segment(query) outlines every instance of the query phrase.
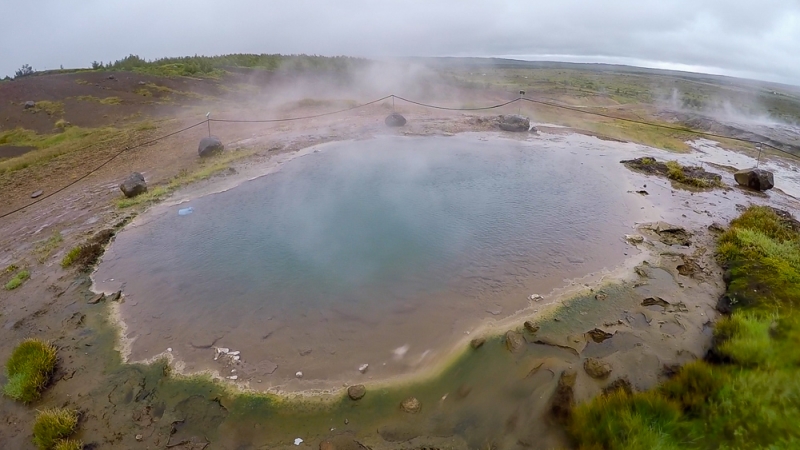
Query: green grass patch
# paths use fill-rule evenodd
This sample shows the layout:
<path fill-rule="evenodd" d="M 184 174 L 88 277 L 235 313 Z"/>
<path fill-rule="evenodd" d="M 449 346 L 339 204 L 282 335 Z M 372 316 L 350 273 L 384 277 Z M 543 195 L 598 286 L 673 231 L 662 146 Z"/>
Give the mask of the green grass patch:
<path fill-rule="evenodd" d="M 787 215 L 766 207 L 751 207 L 744 212 L 719 239 L 718 253 L 721 263 L 730 270 L 725 298 L 732 313 L 718 322 L 714 331 L 714 352 L 716 364 L 700 361 L 685 366 L 677 376 L 651 391 L 629 395 L 622 393 L 597 398 L 576 408 L 569 429 L 580 448 L 627 449 L 642 448 L 800 448 L 800 354 L 800 256 L 800 224 Z"/>
<path fill-rule="evenodd" d="M 35 113 L 38 112 L 43 112 L 49 115 L 63 115 L 64 111 L 64 103 L 57 101 L 50 101 L 45 100 L 41 101 L 37 101 L 35 104 L 35 107 L 28 110 Z"/>
<path fill-rule="evenodd" d="M 5 395 L 15 400 L 28 403 L 39 398 L 42 391 L 49 381 L 56 364 L 56 351 L 55 347 L 44 341 L 37 339 L 26 339 L 15 348 L 7 362 L 5 369 L 8 380 L 2 389 Z"/>
<path fill-rule="evenodd" d="M 8 291 L 16 289 L 22 285 L 26 281 L 30 278 L 30 274 L 28 270 L 23 270 L 19 272 L 6 283 L 4 287 Z"/>
<path fill-rule="evenodd" d="M 42 264 L 47 260 L 54 250 L 58 249 L 63 242 L 63 238 L 60 232 L 56 231 L 46 240 L 36 243 L 34 247 L 34 252 L 39 263 Z"/>
<path fill-rule="evenodd" d="M 68 126 L 58 133 L 41 135 L 32 130 L 17 128 L 0 132 L 0 145 L 11 145 L 33 147 L 37 149 L 16 157 L 0 161 L 0 174 L 10 172 L 45 163 L 52 159 L 71 152 L 110 143 L 114 141 L 127 142 L 131 139 L 131 129 L 110 127 L 98 128 L 83 128 L 75 126 Z"/>
<path fill-rule="evenodd" d="M 84 443 L 78 440 L 68 439 L 64 439 L 57 441 L 52 450 L 82 450 L 84 447 Z"/>
<path fill-rule="evenodd" d="M 33 427 L 33 439 L 36 446 L 41 450 L 51 450 L 55 448 L 58 443 L 73 434 L 77 428 L 78 418 L 77 412 L 73 410 L 61 408 L 49 408 L 39 412 Z"/>
<path fill-rule="evenodd" d="M 61 264 L 62 268 L 68 268 L 72 266 L 79 257 L 81 253 L 81 246 L 76 246 L 69 251 L 62 259 Z"/>
<path fill-rule="evenodd" d="M 82 101 L 93 102 L 106 105 L 117 105 L 122 103 L 122 98 L 112 96 L 112 97 L 99 98 L 94 96 L 88 95 L 83 96 L 77 96 L 76 99 Z"/>
<path fill-rule="evenodd" d="M 161 200 L 179 188 L 186 185 L 199 181 L 207 179 L 218 173 L 228 169 L 233 162 L 247 157 L 253 155 L 256 151 L 241 151 L 225 152 L 219 155 L 208 158 L 201 161 L 200 167 L 193 171 L 185 171 L 164 184 L 149 188 L 147 192 L 132 198 L 120 198 L 116 203 L 117 207 L 122 209 L 140 205 L 152 204 Z"/>

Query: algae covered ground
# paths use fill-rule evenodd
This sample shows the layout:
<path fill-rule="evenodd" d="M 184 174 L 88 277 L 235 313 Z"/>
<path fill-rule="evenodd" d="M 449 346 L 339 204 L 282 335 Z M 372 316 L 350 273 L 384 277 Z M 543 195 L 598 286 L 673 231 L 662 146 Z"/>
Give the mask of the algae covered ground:
<path fill-rule="evenodd" d="M 683 367 L 677 375 L 656 389 L 646 392 L 631 394 L 619 391 L 577 407 L 573 412 L 569 429 L 581 449 L 782 448 L 800 448 L 800 354 L 797 350 L 800 341 L 800 224 L 786 213 L 760 206 L 747 209 L 719 239 L 718 256 L 726 270 L 727 293 L 720 302 L 719 309 L 731 313 L 715 326 L 714 347 L 706 358 Z"/>

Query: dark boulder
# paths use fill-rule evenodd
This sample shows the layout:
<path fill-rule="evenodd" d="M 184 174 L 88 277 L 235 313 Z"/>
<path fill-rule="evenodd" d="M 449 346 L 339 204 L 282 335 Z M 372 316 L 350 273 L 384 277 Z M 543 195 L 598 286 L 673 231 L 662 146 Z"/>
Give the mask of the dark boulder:
<path fill-rule="evenodd" d="M 198 152 L 199 156 L 204 157 L 212 156 L 220 153 L 224 150 L 224 146 L 219 138 L 214 136 L 210 136 L 202 139 L 199 144 L 198 148 Z"/>
<path fill-rule="evenodd" d="M 501 129 L 505 131 L 516 132 L 528 132 L 531 127 L 529 118 L 519 115 L 500 115 L 498 124 Z"/>
<path fill-rule="evenodd" d="M 366 393 L 366 389 L 364 385 L 353 385 L 347 388 L 347 393 L 350 398 L 355 401 L 359 400 L 364 397 Z"/>
<path fill-rule="evenodd" d="M 765 191 L 774 188 L 774 180 L 773 173 L 769 171 L 757 168 L 751 168 L 736 172 L 734 175 L 736 181 L 739 185 L 760 191 Z"/>
<path fill-rule="evenodd" d="M 137 172 L 133 172 L 124 182 L 119 185 L 120 189 L 126 197 L 130 198 L 141 194 L 147 191 L 147 185 L 145 180 L 142 174 Z"/>
<path fill-rule="evenodd" d="M 404 126 L 407 122 L 404 116 L 398 113 L 394 112 L 387 116 L 385 120 L 385 124 L 390 127 L 400 127 Z"/>

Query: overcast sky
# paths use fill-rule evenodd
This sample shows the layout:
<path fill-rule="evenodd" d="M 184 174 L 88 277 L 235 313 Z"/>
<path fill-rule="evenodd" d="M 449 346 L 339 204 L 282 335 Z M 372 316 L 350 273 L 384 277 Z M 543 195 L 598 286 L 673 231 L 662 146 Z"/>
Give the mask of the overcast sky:
<path fill-rule="evenodd" d="M 536 59 L 618 63 L 718 73 L 785 82 L 800 85 L 800 0 L 393 0 L 215 0 L 0 0 L 0 76 L 11 74 L 25 63 L 37 69 L 88 67 L 93 60 L 110 61 L 133 53 L 145 58 L 199 54 L 248 53 L 296 53 L 377 57 L 406 56 L 512 56 L 524 59 Z"/>

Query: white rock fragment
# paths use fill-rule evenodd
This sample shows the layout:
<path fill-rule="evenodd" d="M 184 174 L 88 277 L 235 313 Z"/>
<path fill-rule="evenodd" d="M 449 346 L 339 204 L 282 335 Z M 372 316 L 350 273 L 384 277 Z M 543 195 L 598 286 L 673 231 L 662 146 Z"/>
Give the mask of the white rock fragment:
<path fill-rule="evenodd" d="M 240 351 L 232 351 L 228 353 L 229 355 L 234 356 L 240 355 Z"/>
<path fill-rule="evenodd" d="M 411 347 L 407 344 L 393 350 L 394 358 L 397 359 L 402 359 L 406 354 L 410 348 Z"/>
<path fill-rule="evenodd" d="M 537 302 L 543 300 L 544 297 L 538 294 L 532 294 L 529 296 L 529 300 Z"/>
<path fill-rule="evenodd" d="M 369 366 L 369 364 L 361 364 L 358 369 L 360 373 L 364 373 L 368 370 Z"/>
<path fill-rule="evenodd" d="M 234 375 L 227 377 L 228 379 L 233 380 L 237 380 L 238 378 L 238 376 L 237 375 Z"/>
<path fill-rule="evenodd" d="M 240 356 L 236 355 L 238 356 L 233 356 L 233 358 L 231 358 L 235 361 L 239 361 L 240 360 Z"/>
<path fill-rule="evenodd" d="M 303 439 L 299 438 L 296 438 L 294 441 L 294 445 L 297 446 L 301 445 L 304 442 Z"/>
<path fill-rule="evenodd" d="M 172 352 L 173 351 L 172 348 L 167 348 L 167 352 Z"/>
<path fill-rule="evenodd" d="M 629 242 L 633 244 L 639 244 L 644 242 L 644 237 L 640 235 L 625 235 L 625 239 Z"/>
<path fill-rule="evenodd" d="M 303 372 L 301 371 L 297 371 L 295 375 L 298 379 L 303 377 Z"/>

